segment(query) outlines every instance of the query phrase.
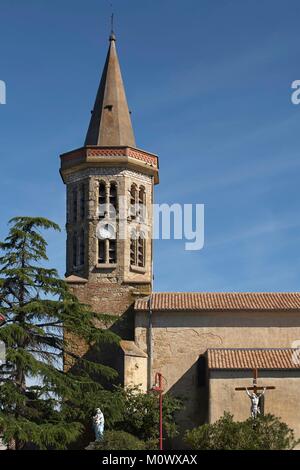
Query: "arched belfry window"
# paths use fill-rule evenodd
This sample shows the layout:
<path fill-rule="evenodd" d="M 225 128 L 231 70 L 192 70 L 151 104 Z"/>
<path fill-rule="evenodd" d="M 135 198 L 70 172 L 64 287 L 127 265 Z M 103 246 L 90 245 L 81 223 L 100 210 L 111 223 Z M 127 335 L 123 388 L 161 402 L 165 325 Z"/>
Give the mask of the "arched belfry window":
<path fill-rule="evenodd" d="M 98 239 L 98 264 L 101 265 L 115 265 L 117 262 L 117 241 L 115 240 L 107 240 L 109 239 L 104 240 L 100 239 L 99 241 Z"/>
<path fill-rule="evenodd" d="M 139 234 L 136 230 L 132 230 L 131 232 L 130 245 L 130 263 L 132 267 L 135 267 L 144 268 L 146 264 L 146 240 L 144 235 L 141 231 Z"/>
<path fill-rule="evenodd" d="M 138 267 L 140 267 L 144 268 L 145 266 L 145 239 L 143 235 L 141 233 L 137 241 L 137 252 L 138 256 L 137 263 Z"/>
<path fill-rule="evenodd" d="M 98 240 L 98 264 L 112 265 L 116 264 L 117 260 L 117 241 L 115 240 Z"/>
<path fill-rule="evenodd" d="M 131 232 L 130 243 L 130 262 L 131 266 L 136 266 L 137 254 L 137 246 L 136 235 L 135 231 L 133 231 Z"/>
<path fill-rule="evenodd" d="M 117 247 L 116 240 L 108 240 L 109 261 L 109 264 L 115 264 L 117 261 Z"/>
<path fill-rule="evenodd" d="M 116 215 L 118 208 L 118 194 L 117 183 L 113 182 L 109 184 L 107 184 L 101 180 L 99 183 L 98 197 L 99 211 L 99 219 L 105 218 L 108 214 L 112 219 Z"/>
<path fill-rule="evenodd" d="M 145 189 L 142 185 L 139 189 L 138 199 L 139 209 L 138 208 L 139 215 L 142 220 L 145 220 L 146 214 L 146 194 Z"/>
<path fill-rule="evenodd" d="M 99 217 L 100 221 L 97 230 L 98 242 L 98 265 L 113 265 L 117 263 L 117 224 L 116 217 L 118 209 L 118 187 L 116 181 L 108 182 L 100 181 L 98 191 Z"/>
<path fill-rule="evenodd" d="M 136 218 L 137 213 L 137 209 L 138 199 L 137 201 L 138 195 L 138 190 L 136 184 L 132 184 L 130 191 L 130 216 L 132 220 Z"/>
<path fill-rule="evenodd" d="M 101 226 L 98 230 L 98 265 L 113 265 L 117 263 L 117 237 L 116 228 L 113 223 L 109 222 L 101 222 Z"/>
<path fill-rule="evenodd" d="M 98 243 L 98 264 L 105 264 L 106 262 L 106 240 L 99 240 Z"/>
<path fill-rule="evenodd" d="M 106 203 L 107 205 L 106 194 L 106 185 L 104 182 L 100 182 L 99 185 L 99 193 L 98 197 L 99 211 L 99 216 L 100 218 L 104 218 L 106 214 L 107 210 Z"/>
<path fill-rule="evenodd" d="M 113 217 L 116 215 L 118 207 L 118 199 L 117 184 L 114 182 L 110 184 L 109 200 L 110 208 L 110 216 Z"/>

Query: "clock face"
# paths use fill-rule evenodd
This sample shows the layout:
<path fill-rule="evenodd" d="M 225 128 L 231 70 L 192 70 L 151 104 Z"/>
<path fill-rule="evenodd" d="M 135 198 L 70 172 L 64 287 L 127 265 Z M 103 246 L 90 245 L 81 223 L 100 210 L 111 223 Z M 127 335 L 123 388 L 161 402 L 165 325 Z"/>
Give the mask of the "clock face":
<path fill-rule="evenodd" d="M 103 224 L 105 225 L 101 225 L 98 228 L 97 235 L 98 233 L 98 238 L 103 239 L 114 239 L 116 238 L 115 233 L 115 229 L 113 225 L 109 224 Z"/>

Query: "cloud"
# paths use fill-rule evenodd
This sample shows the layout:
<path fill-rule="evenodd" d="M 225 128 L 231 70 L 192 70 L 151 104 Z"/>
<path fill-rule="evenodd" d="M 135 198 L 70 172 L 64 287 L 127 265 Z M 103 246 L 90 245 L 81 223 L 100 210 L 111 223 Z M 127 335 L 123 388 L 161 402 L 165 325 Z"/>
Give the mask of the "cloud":
<path fill-rule="evenodd" d="M 137 90 L 135 95 L 132 93 L 132 102 L 140 104 L 135 108 L 140 110 L 138 115 L 154 112 L 158 117 L 160 108 L 164 110 L 169 106 L 176 107 L 190 100 L 202 96 L 206 96 L 213 91 L 216 100 L 222 90 L 243 88 L 247 82 L 253 82 L 262 79 L 258 70 L 268 70 L 272 62 L 280 60 L 280 57 L 285 57 L 291 52 L 290 48 L 290 44 L 294 39 L 287 34 L 283 38 L 274 33 L 274 35 L 268 37 L 262 45 L 260 41 L 250 49 L 244 49 L 237 54 L 227 55 L 216 57 L 211 57 L 210 61 L 206 58 L 206 62 L 202 60 L 200 54 L 195 58 L 194 65 L 184 65 L 180 68 L 176 63 L 176 67 L 168 77 L 162 77 L 160 83 L 160 89 L 158 93 L 156 88 L 147 87 L 147 94 L 145 99 L 144 87 Z"/>
<path fill-rule="evenodd" d="M 292 214 L 288 219 L 284 220 L 275 220 L 268 222 L 261 222 L 249 227 L 247 227 L 239 231 L 219 237 L 212 241 L 206 243 L 206 246 L 210 248 L 235 242 L 239 242 L 264 235 L 271 234 L 300 227 L 300 214 Z"/>

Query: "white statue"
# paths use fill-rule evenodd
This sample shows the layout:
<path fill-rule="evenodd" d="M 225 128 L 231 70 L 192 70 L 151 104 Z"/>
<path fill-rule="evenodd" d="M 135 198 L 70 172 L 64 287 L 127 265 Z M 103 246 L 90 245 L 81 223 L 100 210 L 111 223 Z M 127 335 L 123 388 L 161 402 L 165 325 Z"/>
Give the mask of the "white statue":
<path fill-rule="evenodd" d="M 266 388 L 264 388 L 262 393 L 260 394 L 254 392 L 249 392 L 249 391 L 246 387 L 246 392 L 249 397 L 251 401 L 251 407 L 250 409 L 252 418 L 257 418 L 257 416 L 261 413 L 259 405 L 259 401 L 261 396 L 263 396 L 266 390 Z"/>
<path fill-rule="evenodd" d="M 104 422 L 105 424 L 104 416 L 100 408 L 98 408 L 97 407 L 95 416 L 93 416 L 93 425 L 95 433 L 96 441 L 100 441 L 102 439 L 104 432 Z"/>

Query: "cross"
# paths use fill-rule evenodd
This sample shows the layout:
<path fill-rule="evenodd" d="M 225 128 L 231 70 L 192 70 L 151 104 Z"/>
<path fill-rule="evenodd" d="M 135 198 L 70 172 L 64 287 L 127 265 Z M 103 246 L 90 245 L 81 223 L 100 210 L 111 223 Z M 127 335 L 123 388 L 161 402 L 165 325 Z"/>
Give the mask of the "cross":
<path fill-rule="evenodd" d="M 253 390 L 255 394 L 258 390 L 273 390 L 277 387 L 273 386 L 258 386 L 257 384 L 258 374 L 258 370 L 259 369 L 255 368 L 253 370 L 253 386 L 251 387 L 239 387 L 235 388 L 236 391 L 240 391 Z"/>
<path fill-rule="evenodd" d="M 113 35 L 114 31 L 114 13 L 112 13 L 111 18 L 111 32 Z"/>
<path fill-rule="evenodd" d="M 253 372 L 253 386 L 251 387 L 238 387 L 234 389 L 237 391 L 246 391 L 246 392 L 249 397 L 251 401 L 251 417 L 255 419 L 260 413 L 260 400 L 261 396 L 265 393 L 266 390 L 273 390 L 276 388 L 273 386 L 258 386 L 257 382 L 258 376 L 258 369 L 254 367 Z M 258 390 L 263 390 L 262 394 L 257 394 Z M 249 392 L 251 389 L 252 393 Z"/>

